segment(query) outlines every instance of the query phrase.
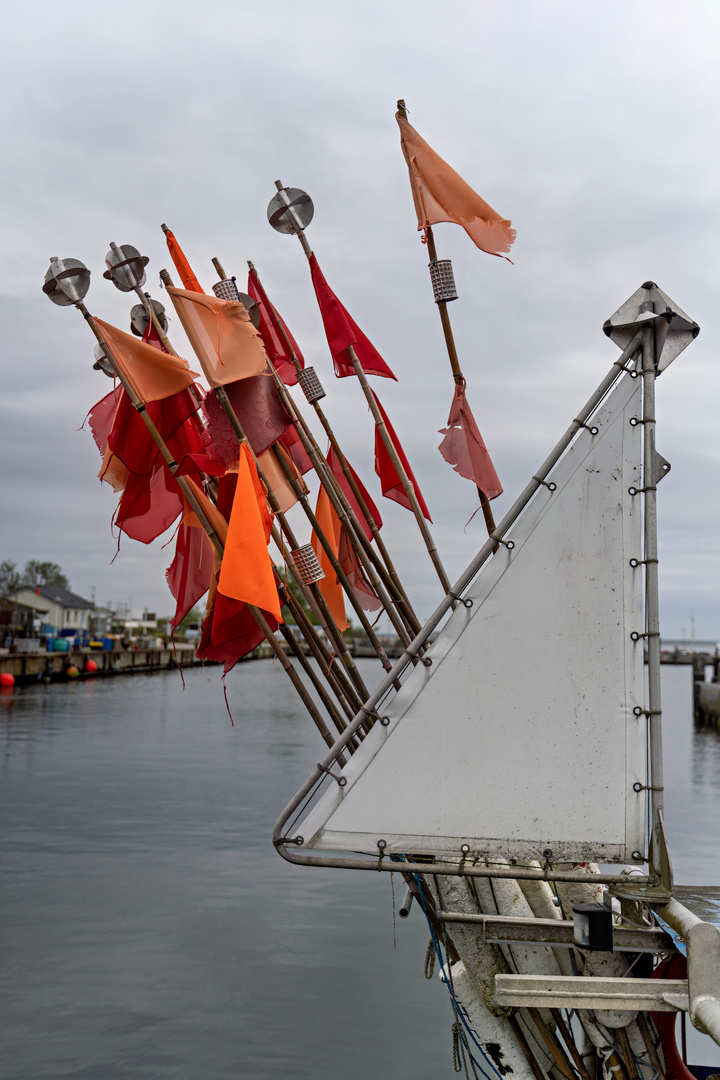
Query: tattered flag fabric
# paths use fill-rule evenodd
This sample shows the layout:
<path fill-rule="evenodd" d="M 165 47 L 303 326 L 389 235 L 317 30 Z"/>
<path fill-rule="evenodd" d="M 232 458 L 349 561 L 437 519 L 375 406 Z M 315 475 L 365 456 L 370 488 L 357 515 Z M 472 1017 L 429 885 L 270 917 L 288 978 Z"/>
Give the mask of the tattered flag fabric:
<path fill-rule="evenodd" d="M 204 291 L 197 280 L 193 272 L 185 255 L 172 232 L 169 229 L 166 234 L 167 245 L 174 264 L 183 283 L 184 288 L 194 292 L 203 293 Z"/>
<path fill-rule="evenodd" d="M 197 373 L 190 370 L 186 361 L 179 357 L 169 355 L 97 318 L 96 323 L 101 329 L 113 357 L 141 401 L 146 402 L 164 399 L 191 386 Z"/>
<path fill-rule="evenodd" d="M 325 576 L 318 584 L 332 617 L 342 633 L 349 625 L 346 617 L 343 588 L 338 581 L 337 573 L 314 530 L 311 539 L 312 546 L 319 560 Z M 325 489 L 320 487 L 315 513 L 318 524 L 336 558 L 339 552 L 342 529 L 341 522 L 332 505 Z"/>
<path fill-rule="evenodd" d="M 298 497 L 275 452 L 281 457 L 294 480 L 299 483 L 302 494 L 308 494 L 308 489 L 297 470 L 291 457 L 279 443 L 277 446 L 266 451 L 257 457 L 257 462 L 269 490 L 277 500 L 279 511 L 284 514 L 297 503 Z"/>
<path fill-rule="evenodd" d="M 262 287 L 250 270 L 248 281 L 248 293 L 258 306 L 260 321 L 258 329 L 268 356 L 283 381 L 287 385 L 296 385 L 297 375 L 293 359 L 293 355 L 303 370 L 305 366 L 305 360 L 295 340 L 283 320 L 268 299 Z"/>
<path fill-rule="evenodd" d="M 504 258 L 517 237 L 509 219 L 505 219 L 484 201 L 421 137 L 399 112 L 396 116 L 400 129 L 402 150 L 408 166 L 419 231 L 427 226 L 442 222 L 456 223 L 464 229 L 479 249 Z"/>
<path fill-rule="evenodd" d="M 448 427 L 439 431 L 444 437 L 438 448 L 442 456 L 460 476 L 472 481 L 488 500 L 493 499 L 501 494 L 503 490 L 494 467 L 466 398 L 466 385 L 464 379 L 461 384 L 456 384 L 448 422 Z"/>
<path fill-rule="evenodd" d="M 281 442 L 291 457 L 300 474 L 304 475 L 313 468 L 312 462 L 305 449 L 298 433 L 296 424 L 292 423 L 282 437 Z"/>
<path fill-rule="evenodd" d="M 356 374 L 354 367 L 346 351 L 352 345 L 366 375 L 375 375 L 397 380 L 393 373 L 376 349 L 350 316 L 328 285 L 313 254 L 310 259 L 311 275 L 328 343 L 333 359 L 336 376 L 341 378 Z"/>
<path fill-rule="evenodd" d="M 131 538 L 147 545 L 168 529 L 183 511 L 183 498 L 164 461 L 159 460 L 150 477 L 129 473 L 115 518 L 115 525 Z"/>
<path fill-rule="evenodd" d="M 376 425 L 375 440 L 375 471 L 380 479 L 382 492 L 384 496 L 397 502 L 411 511 L 412 506 L 403 486 L 402 480 L 398 473 L 382 438 L 379 428 Z M 384 422 L 391 441 L 395 448 L 408 479 L 413 486 L 417 500 L 424 517 L 432 523 L 431 516 L 399 440 L 378 398 L 373 391 L 373 396 Z"/>
<path fill-rule="evenodd" d="M 271 375 L 258 375 L 253 377 L 236 381 L 225 386 L 225 391 L 242 429 L 256 455 L 262 454 L 285 433 L 293 423 L 281 400 L 273 379 Z M 211 438 L 216 456 L 227 465 L 237 465 L 239 450 L 239 440 L 215 392 L 211 391 L 202 402 L 202 410 L 206 418 L 208 434 Z"/>
<path fill-rule="evenodd" d="M 167 291 L 172 300 L 183 327 L 211 387 L 223 386 L 267 371 L 267 359 L 262 341 L 255 329 L 242 302 L 222 299 L 201 293 L 168 287 Z"/>
<path fill-rule="evenodd" d="M 372 540 L 372 532 L 353 490 L 350 482 L 342 467 L 340 460 L 332 446 L 327 453 L 327 461 L 367 538 Z M 356 485 L 364 504 L 379 530 L 382 526 L 382 518 L 378 509 L 353 468 L 345 459 L 348 469 Z"/>
<path fill-rule="evenodd" d="M 264 640 L 264 635 L 245 603 L 224 596 L 217 591 L 214 601 L 203 622 L 201 640 L 195 656 L 199 659 L 224 663 L 224 673 L 227 674 L 238 661 L 251 652 Z M 266 614 L 266 619 L 272 632 L 278 628 L 278 622 L 270 615 Z"/>
<path fill-rule="evenodd" d="M 338 561 L 351 587 L 357 601 L 362 609 L 369 612 L 377 612 L 383 608 L 383 603 L 377 595 L 367 577 L 358 556 L 350 540 L 344 527 L 341 529 L 338 556 Z"/>
<path fill-rule="evenodd" d="M 118 385 L 96 404 L 92 406 L 88 413 L 87 418 L 94 440 L 102 457 L 104 457 L 107 447 L 108 437 L 113 425 L 116 413 L 124 390 Z"/>
<path fill-rule="evenodd" d="M 249 448 L 244 442 L 240 448 L 238 477 L 218 583 L 219 592 L 228 597 L 254 606 L 273 615 L 278 621 L 282 621 L 280 606 L 273 568 L 267 548 L 271 524 L 265 503 L 265 498 Z"/>
<path fill-rule="evenodd" d="M 178 531 L 174 558 L 166 573 L 166 579 L 170 590 L 176 601 L 176 611 L 171 623 L 175 629 L 208 590 L 213 569 L 214 558 L 212 546 L 204 529 L 190 526 L 181 521 Z"/>
<path fill-rule="evenodd" d="M 148 429 L 129 397 L 123 389 L 120 396 L 107 442 L 109 448 L 131 472 L 140 475 L 150 475 L 160 455 L 160 451 Z M 199 403 L 189 391 L 185 390 L 159 401 L 148 403 L 147 413 L 178 462 L 187 453 L 199 452 L 203 447 L 199 426 L 195 418 Z"/>

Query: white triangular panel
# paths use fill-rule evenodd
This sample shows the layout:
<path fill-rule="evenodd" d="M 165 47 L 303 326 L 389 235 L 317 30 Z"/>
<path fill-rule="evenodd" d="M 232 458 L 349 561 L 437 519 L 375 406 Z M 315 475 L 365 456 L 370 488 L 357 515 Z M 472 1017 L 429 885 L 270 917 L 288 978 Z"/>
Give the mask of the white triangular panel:
<path fill-rule="evenodd" d="M 515 547 L 497 551 L 467 592 L 473 607 L 458 606 L 431 648 L 432 666 L 417 665 L 397 694 L 379 710 L 391 722 L 385 727 L 377 723 L 343 770 L 346 787 L 332 782 L 291 835 L 303 837 L 305 847 L 375 853 L 383 839 L 386 853 L 457 854 L 464 843 L 475 853 L 540 860 L 550 847 L 553 861 L 627 861 L 635 850 L 644 850 L 645 796 L 632 790 L 635 782 L 645 783 L 645 718 L 632 712 L 643 703 L 643 639 L 631 640 L 632 631 L 642 632 L 642 567 L 631 568 L 629 560 L 641 558 L 641 495 L 630 496 L 628 488 L 641 486 L 641 425 L 629 424 L 640 412 L 641 380 L 624 376 L 591 421 L 598 435 L 583 430 L 549 476 L 557 490 L 541 487 L 508 535 Z"/>

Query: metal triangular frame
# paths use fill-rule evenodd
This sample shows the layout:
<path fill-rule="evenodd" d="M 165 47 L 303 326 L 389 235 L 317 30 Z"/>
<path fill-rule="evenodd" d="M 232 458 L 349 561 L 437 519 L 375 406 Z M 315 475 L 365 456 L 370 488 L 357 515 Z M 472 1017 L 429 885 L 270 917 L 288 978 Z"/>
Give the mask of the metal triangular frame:
<path fill-rule="evenodd" d="M 378 856 L 321 855 L 309 850 L 302 850 L 303 838 L 294 833 L 295 823 L 325 785 L 337 782 L 337 777 L 330 778 L 328 772 L 357 731 L 369 721 L 383 723 L 383 704 L 413 663 L 428 661 L 421 653 L 430 635 L 438 626 L 454 603 L 463 602 L 464 594 L 499 543 L 511 543 L 505 536 L 579 433 L 590 424 L 594 412 L 625 373 L 644 376 L 644 402 L 645 462 L 655 462 L 654 437 L 654 384 L 655 369 L 651 338 L 644 326 L 639 327 L 608 374 L 486 543 L 381 684 L 285 809 L 276 824 L 273 843 L 285 859 L 297 864 L 381 871 L 398 871 L 401 863 L 403 874 L 418 873 L 553 880 L 560 881 L 587 880 L 584 870 L 554 870 L 548 860 L 544 867 L 511 865 L 482 865 L 470 859 L 469 845 L 463 845 L 455 858 L 388 854 L 383 841 L 378 841 Z M 657 638 L 658 684 L 645 709 L 650 733 L 651 772 L 647 788 L 651 797 L 653 821 L 657 820 L 657 810 L 662 807 L 662 773 L 661 745 L 652 746 L 653 731 L 659 732 L 659 722 L 654 724 L 655 697 L 659 700 L 659 642 Z M 645 559 L 646 582 L 654 569 L 656 605 L 657 599 L 656 564 L 648 560 L 656 557 L 656 542 L 647 535 L 648 487 L 654 488 L 654 477 L 646 473 L 645 492 L 646 520 Z M 627 884 L 627 876 L 599 874 L 592 877 L 597 884 Z M 651 865 L 651 874 L 642 883 L 663 893 L 659 876 Z M 648 861 L 648 853 L 639 851 L 633 854 L 638 865 Z M 653 632 L 657 618 L 656 614 L 648 623 L 644 636 Z M 651 496 L 650 529 L 655 529 L 654 501 Z M 646 591 L 648 617 L 650 613 L 650 600 Z M 651 376 L 653 388 L 647 393 Z"/>

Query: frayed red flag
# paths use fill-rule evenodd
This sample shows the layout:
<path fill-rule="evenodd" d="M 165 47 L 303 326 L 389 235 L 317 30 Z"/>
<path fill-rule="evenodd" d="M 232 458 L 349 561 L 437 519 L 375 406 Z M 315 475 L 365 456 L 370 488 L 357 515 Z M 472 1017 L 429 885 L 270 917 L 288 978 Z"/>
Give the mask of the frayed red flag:
<path fill-rule="evenodd" d="M 489 501 L 501 494 L 503 490 L 466 398 L 466 386 L 464 378 L 461 384 L 456 384 L 447 427 L 438 432 L 445 436 L 438 448 L 443 458 L 450 464 L 459 475 L 473 482 Z"/>
<path fill-rule="evenodd" d="M 297 381 L 297 374 L 292 358 L 294 354 L 302 370 L 305 366 L 305 360 L 295 340 L 283 320 L 268 299 L 262 287 L 250 270 L 248 282 L 248 293 L 258 306 L 260 321 L 257 328 L 268 356 L 283 381 L 287 385 L 295 385 Z"/>
<path fill-rule="evenodd" d="M 213 547 L 203 528 L 188 525 L 183 521 L 179 527 L 174 558 L 166 573 L 166 579 L 177 606 L 172 622 L 173 629 L 177 627 L 208 590 L 213 571 L 214 560 Z"/>
<path fill-rule="evenodd" d="M 340 378 L 355 375 L 355 369 L 346 352 L 347 347 L 353 346 L 365 374 L 397 379 L 376 349 L 348 313 L 328 285 L 313 254 L 310 259 L 311 276 L 321 314 L 328 343 L 333 358 L 336 376 Z"/>
<path fill-rule="evenodd" d="M 376 425 L 375 442 L 375 471 L 380 479 L 382 492 L 384 496 L 393 500 L 412 511 L 412 506 L 380 433 Z M 373 392 L 374 400 L 385 423 L 386 428 L 409 480 L 413 485 L 421 511 L 426 519 L 432 523 L 431 516 L 399 440 L 378 398 Z"/>
<path fill-rule="evenodd" d="M 343 469 L 333 447 L 331 447 L 327 456 L 328 463 L 346 497 L 368 540 L 372 540 L 372 533 L 363 512 L 353 491 L 350 482 Z M 347 466 L 359 490 L 361 497 L 365 504 L 378 529 L 382 527 L 383 522 L 379 511 L 362 483 L 352 467 L 346 459 Z"/>
<path fill-rule="evenodd" d="M 280 441 L 283 446 L 292 459 L 300 474 L 303 475 L 313 468 L 312 462 L 305 449 L 302 442 L 295 423 L 292 423 L 282 437 Z"/>

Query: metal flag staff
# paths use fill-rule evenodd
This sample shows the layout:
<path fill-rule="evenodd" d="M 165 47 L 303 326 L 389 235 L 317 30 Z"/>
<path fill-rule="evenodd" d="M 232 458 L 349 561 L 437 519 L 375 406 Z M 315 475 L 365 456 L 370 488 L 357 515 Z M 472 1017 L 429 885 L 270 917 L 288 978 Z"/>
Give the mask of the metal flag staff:
<path fill-rule="evenodd" d="M 363 390 L 375 424 L 409 502 L 437 575 L 446 594 L 450 591 L 450 583 L 424 516 L 414 488 L 386 426 L 353 345 L 349 345 L 345 351 Z M 305 230 L 312 220 L 314 213 L 313 202 L 302 189 L 287 188 L 278 180 L 276 186 L 278 192 L 269 203 L 267 212 L 269 224 L 278 232 L 297 236 L 306 256 L 310 261 L 313 253 L 305 235 Z"/>

